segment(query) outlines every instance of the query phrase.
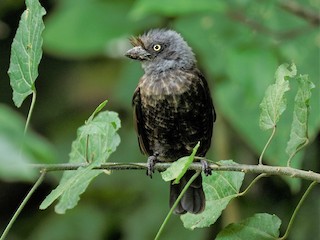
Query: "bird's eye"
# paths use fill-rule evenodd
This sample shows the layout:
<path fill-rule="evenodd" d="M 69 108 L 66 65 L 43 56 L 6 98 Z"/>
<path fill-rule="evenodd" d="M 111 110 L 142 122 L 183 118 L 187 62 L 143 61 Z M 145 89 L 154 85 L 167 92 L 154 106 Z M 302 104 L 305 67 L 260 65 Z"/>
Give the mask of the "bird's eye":
<path fill-rule="evenodd" d="M 160 44 L 156 44 L 153 46 L 153 50 L 156 51 L 160 51 L 161 49 L 161 45 Z"/>

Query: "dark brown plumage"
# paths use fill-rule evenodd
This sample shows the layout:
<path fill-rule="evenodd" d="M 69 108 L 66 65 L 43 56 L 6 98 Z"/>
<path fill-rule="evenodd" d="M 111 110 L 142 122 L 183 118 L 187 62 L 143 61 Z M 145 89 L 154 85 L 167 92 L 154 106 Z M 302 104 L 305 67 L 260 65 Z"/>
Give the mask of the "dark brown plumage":
<path fill-rule="evenodd" d="M 177 32 L 170 30 L 152 30 L 140 37 L 130 39 L 134 47 L 125 54 L 130 58 L 140 60 L 144 69 L 145 73 L 139 82 L 133 97 L 134 118 L 140 148 L 143 153 L 149 156 L 150 169 L 148 174 L 152 174 L 154 161 L 161 161 L 172 162 L 184 156 L 190 155 L 194 146 L 200 141 L 200 146 L 196 156 L 204 156 L 210 147 L 213 125 L 215 114 L 209 89 L 206 80 L 196 67 L 194 55 L 191 49 Z M 205 198 L 202 187 L 201 174 L 192 184 L 184 195 L 175 211 L 178 215 L 186 212 L 197 213 L 202 212 L 205 206 Z M 170 205 L 172 205 L 187 182 L 193 175 L 195 171 L 188 171 L 178 185 L 171 185 L 170 192 Z"/>

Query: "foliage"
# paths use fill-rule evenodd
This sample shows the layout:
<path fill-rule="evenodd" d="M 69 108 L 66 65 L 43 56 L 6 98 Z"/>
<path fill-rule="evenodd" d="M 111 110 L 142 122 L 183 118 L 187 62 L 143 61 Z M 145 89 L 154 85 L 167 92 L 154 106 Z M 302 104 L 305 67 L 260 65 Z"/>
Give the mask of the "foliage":
<path fill-rule="evenodd" d="M 62 214 L 68 209 L 74 208 L 79 200 L 81 195 L 86 189 L 91 181 L 100 174 L 103 173 L 103 170 L 92 170 L 96 167 L 99 167 L 103 163 L 107 161 L 111 154 L 111 153 L 115 151 L 120 142 L 120 138 L 116 131 L 120 128 L 120 121 L 117 114 L 113 112 L 105 111 L 94 117 L 105 105 L 106 100 L 96 109 L 83 126 L 78 129 L 77 139 L 73 142 L 69 163 L 89 163 L 88 166 L 79 168 L 75 171 L 70 172 L 66 171 L 61 179 L 60 183 L 56 189 L 52 191 L 40 205 L 40 209 L 45 209 L 53 203 L 53 201 L 60 197 L 60 201 L 55 208 L 55 212 Z"/>
<path fill-rule="evenodd" d="M 288 66 L 284 64 L 279 67 L 276 73 L 276 83 L 271 85 L 267 88 L 265 96 L 262 101 L 260 105 L 262 111 L 260 117 L 260 126 L 263 130 L 267 130 L 276 127 L 276 125 L 279 120 L 281 114 L 285 111 L 286 107 L 286 100 L 284 97 L 285 92 L 289 90 L 289 81 L 284 77 L 294 77 L 296 74 L 296 66 L 292 64 L 291 71 L 287 69 Z"/>
<path fill-rule="evenodd" d="M 239 1 L 215 1 L 205 0 L 195 3 L 191 1 L 151 1 L 143 0 L 129 1 L 63 0 L 53 9 L 45 20 L 46 29 L 43 35 L 45 52 L 63 59 L 88 59 L 103 55 L 112 60 L 99 68 L 86 62 L 75 70 L 74 74 L 63 74 L 60 81 L 53 67 L 53 74 L 49 74 L 51 66 L 46 66 L 40 76 L 48 79 L 53 75 L 53 81 L 42 83 L 48 86 L 39 102 L 45 106 L 51 95 L 64 100 L 64 95 L 76 97 L 75 112 L 87 105 L 86 99 L 91 98 L 98 102 L 101 96 L 110 98 L 110 106 L 118 105 L 118 110 L 130 112 L 130 96 L 142 71 L 130 61 L 122 61 L 119 57 L 126 50 L 127 37 L 153 27 L 171 27 L 179 31 L 196 52 L 197 58 L 208 79 L 215 79 L 213 94 L 218 114 L 218 120 L 215 131 L 217 136 L 232 136 L 225 141 L 230 145 L 222 149 L 232 149 L 227 157 L 246 162 L 240 149 L 249 146 L 252 151 L 249 159 L 261 153 L 261 161 L 271 165 L 302 167 L 306 144 L 313 142 L 320 127 L 320 117 L 316 108 L 320 100 L 318 94 L 311 95 L 311 89 L 319 85 L 318 57 L 317 40 L 319 31 L 309 22 L 294 11 L 291 5 L 276 1 L 257 2 Z M 77 138 L 73 141 L 70 157 L 70 164 L 90 164 L 75 171 L 65 171 L 59 185 L 47 197 L 41 205 L 42 209 L 47 208 L 55 199 L 60 198 L 55 210 L 60 213 L 77 206 L 81 193 L 103 202 L 103 209 L 108 208 L 108 225 L 104 226 L 100 222 L 105 221 L 97 204 L 86 206 L 92 199 L 79 202 L 80 206 L 62 216 L 64 225 L 59 224 L 61 219 L 51 213 L 47 221 L 53 223 L 53 228 L 45 227 L 35 230 L 30 239 L 42 239 L 56 232 L 55 236 L 78 240 L 82 236 L 93 236 L 97 239 L 104 239 L 103 232 L 121 231 L 115 228 L 117 219 L 126 219 L 126 226 L 119 220 L 118 225 L 123 227 L 126 239 L 149 239 L 153 237 L 165 207 L 166 196 L 157 190 L 157 182 L 141 185 L 142 177 L 135 175 L 113 174 L 105 179 L 99 178 L 88 188 L 89 183 L 104 171 L 93 169 L 108 160 L 120 142 L 118 133 L 120 122 L 116 113 L 109 111 L 99 113 L 101 105 L 78 130 Z M 31 130 L 24 135 L 22 119 L 6 107 L 1 105 L 0 124 L 0 178 L 12 181 L 35 179 L 36 172 L 21 165 L 27 163 L 53 163 L 55 155 L 52 145 Z M 37 1 L 26 0 L 27 9 L 23 14 L 12 47 L 9 72 L 15 106 L 19 107 L 31 92 L 34 97 L 30 110 L 31 114 L 35 99 L 35 81 L 38 76 L 38 67 L 42 54 L 43 9 Z M 244 176 L 241 172 L 216 172 L 210 177 L 204 177 L 204 187 L 208 202 L 205 212 L 199 215 L 187 214 L 181 217 L 184 225 L 189 228 L 207 227 L 216 222 L 231 200 L 247 194 L 256 181 L 251 182 L 246 190 L 240 192 Z M 281 220 L 275 215 L 261 213 L 229 225 L 218 234 L 217 239 L 233 239 L 237 236 L 247 239 L 275 239 L 279 237 Z M 57 148 L 65 144 L 65 134 L 70 109 L 52 99 L 52 105 L 42 108 L 36 116 L 43 121 L 50 119 L 47 128 L 53 129 L 50 141 L 57 135 L 61 136 Z M 119 133 L 124 135 L 118 150 L 113 155 L 118 160 L 131 161 L 138 156 L 133 132 L 125 127 Z M 178 162 L 169 179 L 180 178 L 194 156 L 189 156 Z M 82 231 L 71 233 L 64 227 L 81 218 L 88 219 L 88 224 L 94 222 L 95 227 L 87 227 L 80 224 L 74 225 Z M 171 217 L 172 224 L 166 228 L 165 237 L 175 236 L 182 223 Z M 297 72 L 293 64 L 290 70 L 287 65 L 281 65 L 275 75 L 275 83 L 270 86 L 274 70 L 279 63 L 293 61 L 301 73 L 309 73 L 295 78 Z M 225 159 L 219 152 L 223 138 L 215 137 L 214 146 L 215 157 L 210 153 L 208 158 Z M 191 232 L 182 232 L 186 239 L 204 238 L 204 231 L 199 229 Z M 305 8 L 320 9 L 313 1 L 301 1 L 297 5 L 302 12 Z M 300 182 L 285 178 L 293 193 L 300 190 Z M 289 230 L 303 232 L 305 236 L 314 236 L 314 231 L 299 231 L 306 224 L 302 222 L 297 228 Z M 139 231 L 135 224 L 141 223 L 141 217 L 150 220 Z M 52 91 L 50 85 L 57 80 L 61 91 Z M 260 132 L 258 116 L 262 129 L 275 129 L 267 142 L 269 131 Z M 235 139 L 241 137 L 242 148 L 235 148 Z M 94 81 L 98 73 L 102 75 L 100 84 Z M 225 120 L 234 132 L 224 129 Z M 317 157 L 309 157 L 309 163 L 315 163 Z M 219 164 L 236 164 L 230 161 L 220 161 Z M 281 216 L 282 222 L 288 222 L 288 216 Z M 89 116 L 86 111 L 80 116 L 71 116 L 83 119 L 83 115 Z M 107 207 L 106 201 L 113 206 L 114 210 Z M 261 116 L 258 107 L 262 99 Z M 93 67 L 89 73 L 83 71 Z M 55 132 L 59 124 L 61 131 Z M 126 205 L 133 205 L 131 211 Z M 301 208 L 299 203 L 295 212 Z M 258 211 L 262 211 L 259 204 Z"/>
<path fill-rule="evenodd" d="M 44 28 L 44 24 L 41 17 L 46 13 L 44 9 L 38 1 L 27 0 L 26 3 L 27 8 L 22 15 L 19 26 L 14 39 L 12 45 L 9 73 L 11 81 L 10 82 L 13 89 L 13 100 L 16 106 L 20 107 L 25 98 L 33 92 L 35 91 L 34 83 L 38 75 L 38 68 L 42 55 L 42 37 L 41 35 Z"/>
<path fill-rule="evenodd" d="M 196 146 L 195 146 L 191 155 L 179 159 L 175 162 L 165 171 L 161 173 L 162 178 L 166 181 L 170 181 L 174 180 L 174 184 L 176 184 L 180 182 L 180 180 L 182 177 L 186 172 L 190 165 L 194 160 L 194 158 L 198 149 L 200 145 L 200 142 L 198 142 Z"/>
<path fill-rule="evenodd" d="M 295 99 L 295 103 L 294 107 L 293 118 L 290 135 L 290 139 L 287 146 L 286 151 L 290 157 L 288 161 L 288 165 L 290 165 L 291 158 L 303 147 L 309 142 L 308 133 L 308 119 L 310 110 L 309 106 L 309 102 L 311 97 L 311 90 L 315 87 L 313 83 L 308 80 L 308 75 L 304 75 L 299 77 L 298 81 L 299 83 L 299 87 Z"/>
<path fill-rule="evenodd" d="M 266 240 L 271 239 L 277 239 L 279 236 L 279 229 L 281 221 L 278 217 L 274 215 L 264 214 L 255 214 L 254 216 L 244 220 L 238 223 L 232 224 L 226 227 L 223 231 L 219 233 L 216 239 L 218 240 L 247 239 L 245 240 L 256 239 Z"/>
<path fill-rule="evenodd" d="M 202 227 L 207 227 L 214 224 L 228 204 L 233 198 L 237 197 L 244 178 L 244 173 L 238 172 L 237 173 L 231 172 L 214 172 L 212 175 L 204 178 L 203 186 L 206 197 L 206 209 L 200 214 L 195 215 L 188 213 L 182 216 L 181 217 L 185 227 L 191 229 Z M 221 161 L 217 163 L 222 165 L 226 164 L 236 164 L 231 161 Z"/>

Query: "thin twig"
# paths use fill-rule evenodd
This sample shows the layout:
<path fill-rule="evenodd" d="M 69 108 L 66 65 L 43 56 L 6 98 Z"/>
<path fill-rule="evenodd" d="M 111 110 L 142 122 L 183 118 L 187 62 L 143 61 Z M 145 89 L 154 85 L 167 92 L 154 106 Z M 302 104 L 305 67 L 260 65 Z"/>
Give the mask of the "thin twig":
<path fill-rule="evenodd" d="M 278 240 L 283 240 L 287 238 L 293 225 L 295 218 L 297 214 L 303 203 L 313 187 L 318 183 L 316 182 L 312 182 L 307 189 L 300 200 L 293 213 L 290 220 L 287 228 L 285 234 Z"/>
<path fill-rule="evenodd" d="M 310 9 L 307 9 L 302 5 L 294 1 L 281 1 L 280 4 L 281 7 L 285 10 L 305 20 L 314 26 L 319 26 L 320 24 L 320 19 L 319 12 L 314 11 Z"/>
<path fill-rule="evenodd" d="M 257 165 L 236 164 L 232 164 L 226 165 L 219 163 L 219 165 L 215 164 L 209 164 L 210 168 L 214 171 L 232 171 L 248 173 L 253 173 L 258 174 L 265 173 L 269 175 L 288 176 L 294 178 L 299 178 L 307 180 L 314 181 L 320 183 L 320 173 L 298 169 L 290 167 L 277 166 Z M 42 169 L 48 172 L 52 171 L 76 170 L 80 167 L 84 167 L 88 165 L 87 163 L 79 163 L 75 164 L 32 164 L 26 165 L 33 168 Z M 147 163 L 105 163 L 98 167 L 93 169 L 118 170 L 143 170 L 147 169 Z M 167 169 L 172 163 L 157 163 L 155 166 L 155 170 L 159 171 L 163 171 Z M 201 163 L 195 162 L 190 165 L 189 170 L 194 170 L 201 171 L 202 167 Z"/>
<path fill-rule="evenodd" d="M 266 177 L 267 175 L 266 173 L 262 173 L 260 174 L 255 178 L 254 179 L 245 190 L 237 194 L 239 196 L 237 197 L 245 195 L 257 181 L 263 177 Z"/>
<path fill-rule="evenodd" d="M 309 141 L 309 140 L 307 137 L 306 140 L 300 147 L 298 147 L 294 153 L 292 153 L 287 161 L 287 167 L 290 167 L 291 163 L 291 161 L 296 154 L 307 145 L 308 145 Z"/>
<path fill-rule="evenodd" d="M 34 87 L 32 94 L 32 99 L 28 114 L 25 126 L 24 133 L 25 135 L 27 131 L 27 129 L 28 129 L 31 118 L 35 104 L 36 100 L 36 90 Z"/>
<path fill-rule="evenodd" d="M 200 170 L 193 175 L 184 187 L 183 189 L 176 200 L 168 213 L 159 230 L 154 240 L 158 240 L 165 226 L 168 222 L 174 210 L 178 204 L 184 194 L 189 187 L 192 183 L 199 175 L 201 172 Z"/>
<path fill-rule="evenodd" d="M 0 238 L 0 240 L 4 240 L 9 231 L 17 218 L 30 198 L 42 182 L 45 176 L 46 172 L 47 171 L 41 171 L 41 175 L 28 193 L 16 211 L 8 224 L 5 229 Z"/>
<path fill-rule="evenodd" d="M 276 131 L 276 126 L 274 126 L 273 129 L 272 133 L 269 138 L 263 149 L 263 150 L 259 158 L 259 164 L 262 165 L 263 163 L 263 157 L 266 150 L 270 144 L 272 139 L 273 139 L 274 136 Z"/>
<path fill-rule="evenodd" d="M 228 14 L 229 17 L 246 26 L 253 30 L 258 32 L 281 40 L 284 39 L 291 39 L 295 37 L 300 36 L 312 30 L 313 28 L 311 27 L 301 26 L 294 29 L 290 29 L 285 31 L 278 31 L 262 24 L 254 19 L 251 19 L 244 14 L 244 10 L 240 11 L 239 10 L 235 11 L 229 11 Z M 314 23 L 318 24 L 317 22 Z"/>

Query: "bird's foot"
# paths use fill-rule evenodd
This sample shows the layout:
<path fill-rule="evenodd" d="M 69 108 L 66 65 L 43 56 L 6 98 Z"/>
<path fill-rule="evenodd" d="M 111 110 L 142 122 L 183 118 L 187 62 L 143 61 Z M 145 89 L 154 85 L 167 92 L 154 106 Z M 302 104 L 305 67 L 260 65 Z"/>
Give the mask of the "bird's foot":
<path fill-rule="evenodd" d="M 154 169 L 155 165 L 157 162 L 158 161 L 157 158 L 159 155 L 158 151 L 157 153 L 156 151 L 153 155 L 148 157 L 147 164 L 147 173 L 146 171 L 147 177 L 148 175 L 151 179 L 152 177 L 153 172 L 154 174 Z"/>
<path fill-rule="evenodd" d="M 202 170 L 205 174 L 207 176 L 212 175 L 212 170 L 209 165 L 207 161 L 205 160 L 201 160 Z"/>

